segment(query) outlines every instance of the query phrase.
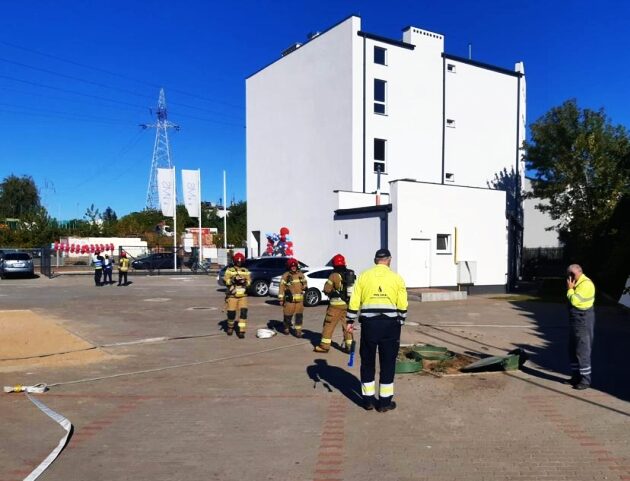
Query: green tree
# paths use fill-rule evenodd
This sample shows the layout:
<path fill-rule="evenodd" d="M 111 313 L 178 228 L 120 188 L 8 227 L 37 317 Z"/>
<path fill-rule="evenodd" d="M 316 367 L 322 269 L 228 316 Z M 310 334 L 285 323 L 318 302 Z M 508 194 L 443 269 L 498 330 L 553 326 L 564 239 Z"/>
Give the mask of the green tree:
<path fill-rule="evenodd" d="M 536 208 L 550 214 L 561 237 L 579 251 L 589 245 L 599 224 L 608 220 L 624 194 L 628 192 L 630 176 L 628 169 L 628 160 L 630 156 L 630 139 L 624 126 L 613 126 L 603 110 L 596 111 L 580 108 L 575 100 L 568 100 L 559 107 L 555 107 L 531 125 L 531 141 L 525 143 L 527 168 L 536 172 L 532 184 L 532 191 L 526 196 L 546 200 L 548 205 L 540 204 Z"/>
<path fill-rule="evenodd" d="M 527 167 L 535 172 L 535 177 L 532 181 L 532 192 L 526 193 L 527 197 L 546 200 L 548 205 L 538 204 L 538 209 L 549 214 L 556 223 L 555 228 L 564 244 L 567 261 L 581 263 L 595 278 L 597 283 L 607 292 L 614 295 L 620 292 L 630 271 L 630 258 L 627 254 L 629 216 L 628 201 L 630 197 L 630 138 L 626 129 L 619 125 L 613 125 L 603 110 L 596 111 L 580 108 L 575 100 L 569 100 L 560 106 L 553 108 L 531 126 L 531 140 L 525 144 Z"/>
<path fill-rule="evenodd" d="M 36 184 L 31 176 L 24 176 L 20 177 L 13 175 L 8 175 L 0 184 L 0 218 L 21 218 L 26 215 L 38 212 L 41 207 L 41 199 Z"/>

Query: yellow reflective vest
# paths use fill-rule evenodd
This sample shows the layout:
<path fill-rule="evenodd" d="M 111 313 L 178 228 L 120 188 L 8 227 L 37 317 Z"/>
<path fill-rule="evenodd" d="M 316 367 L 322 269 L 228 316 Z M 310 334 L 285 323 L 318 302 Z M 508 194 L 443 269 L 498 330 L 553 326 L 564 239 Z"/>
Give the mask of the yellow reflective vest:
<path fill-rule="evenodd" d="M 593 306 L 595 298 L 595 287 L 593 282 L 586 276 L 582 274 L 577 281 L 574 289 L 568 289 L 567 294 L 567 298 L 571 306 L 581 310 L 585 310 L 589 309 Z"/>
<path fill-rule="evenodd" d="M 403 322 L 406 318 L 408 306 L 407 293 L 404 281 L 401 276 L 394 272 L 386 264 L 378 264 L 360 274 L 355 286 L 348 306 L 347 319 L 351 323 L 360 315 L 360 319 L 397 319 Z"/>

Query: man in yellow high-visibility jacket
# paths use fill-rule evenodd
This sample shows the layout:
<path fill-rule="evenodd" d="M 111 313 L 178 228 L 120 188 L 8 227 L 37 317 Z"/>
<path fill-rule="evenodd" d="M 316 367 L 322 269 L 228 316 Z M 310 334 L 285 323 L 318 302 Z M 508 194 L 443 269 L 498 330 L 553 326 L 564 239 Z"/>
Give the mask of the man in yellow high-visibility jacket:
<path fill-rule="evenodd" d="M 391 253 L 386 249 L 379 249 L 375 254 L 375 266 L 363 272 L 355 284 L 347 310 L 347 329 L 351 334 L 353 323 L 358 319 L 361 324 L 361 334 L 360 347 L 361 367 L 360 372 L 364 409 L 369 410 L 376 408 L 380 413 L 395 409 L 396 405 L 393 401 L 395 366 L 400 344 L 401 327 L 406 318 L 408 305 L 406 287 L 403 279 L 390 269 Z M 380 371 L 379 386 L 379 403 L 376 407 L 375 364 L 377 348 L 379 352 Z"/>
<path fill-rule="evenodd" d="M 572 264 L 567 268 L 567 297 L 569 304 L 569 352 L 572 377 L 568 381 L 574 388 L 580 390 L 587 389 L 591 383 L 591 353 L 594 334 L 595 315 L 594 313 L 595 287 L 592 281 L 584 274 L 580 265 Z"/>

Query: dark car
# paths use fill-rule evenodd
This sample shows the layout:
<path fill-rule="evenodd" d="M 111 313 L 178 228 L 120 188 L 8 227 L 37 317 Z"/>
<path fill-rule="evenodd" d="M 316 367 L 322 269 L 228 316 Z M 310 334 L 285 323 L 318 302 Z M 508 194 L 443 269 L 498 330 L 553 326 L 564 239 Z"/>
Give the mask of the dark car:
<path fill-rule="evenodd" d="M 261 297 L 268 295 L 271 279 L 286 272 L 287 268 L 286 264 L 289 257 L 269 256 L 265 257 L 245 259 L 244 265 L 250 272 L 251 280 L 250 294 Z M 219 272 L 217 279 L 219 285 L 224 286 L 223 278 L 227 267 L 223 267 Z M 299 261 L 300 269 L 309 267 L 305 264 Z"/>
<path fill-rule="evenodd" d="M 131 264 L 131 268 L 138 270 L 149 270 L 172 269 L 174 268 L 174 255 L 171 253 L 156 253 L 134 260 Z M 183 259 L 178 257 L 178 267 L 182 266 Z"/>
<path fill-rule="evenodd" d="M 34 277 L 34 267 L 32 257 L 27 252 L 4 252 L 0 258 L 0 277 L 4 278 L 11 274 L 16 274 L 26 275 L 30 277 Z"/>

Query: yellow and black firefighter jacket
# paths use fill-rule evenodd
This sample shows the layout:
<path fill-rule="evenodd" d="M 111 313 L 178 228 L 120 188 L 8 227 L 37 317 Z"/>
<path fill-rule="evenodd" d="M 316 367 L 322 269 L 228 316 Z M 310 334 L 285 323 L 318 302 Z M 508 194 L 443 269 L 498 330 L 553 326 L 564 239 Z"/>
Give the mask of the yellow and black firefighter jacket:
<path fill-rule="evenodd" d="M 224 275 L 224 282 L 227 288 L 226 297 L 234 297 L 239 298 L 247 296 L 247 290 L 251 284 L 251 278 L 249 270 L 244 267 L 230 266 L 232 267 L 227 268 Z"/>
<path fill-rule="evenodd" d="M 346 295 L 346 287 L 344 284 L 343 276 L 340 272 L 334 271 L 330 275 L 324 286 L 323 291 L 329 298 L 329 306 L 343 309 L 347 308 Z"/>
<path fill-rule="evenodd" d="M 278 296 L 280 301 L 293 302 L 303 302 L 305 292 L 307 288 L 307 280 L 303 273 L 299 270 L 295 272 L 288 271 L 284 273 L 280 281 L 279 292 Z"/>

